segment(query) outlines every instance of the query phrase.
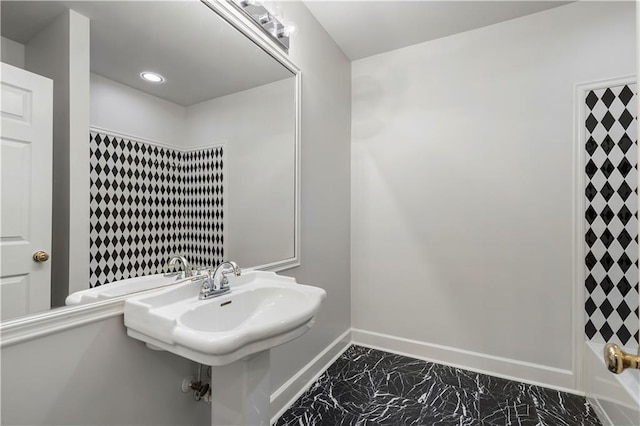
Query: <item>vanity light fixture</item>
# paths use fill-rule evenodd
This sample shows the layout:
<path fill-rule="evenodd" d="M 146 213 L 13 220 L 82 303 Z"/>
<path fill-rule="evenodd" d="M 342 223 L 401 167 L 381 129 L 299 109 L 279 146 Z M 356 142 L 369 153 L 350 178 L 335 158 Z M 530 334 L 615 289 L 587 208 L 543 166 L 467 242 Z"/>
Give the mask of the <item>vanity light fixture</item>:
<path fill-rule="evenodd" d="M 153 72 L 147 71 L 140 73 L 140 77 L 147 82 L 157 84 L 164 83 L 165 80 L 164 77 L 159 74 Z"/>
<path fill-rule="evenodd" d="M 267 34 L 272 38 L 286 51 L 288 51 L 290 38 L 296 31 L 294 23 L 285 23 L 283 14 L 281 10 L 278 6 L 263 3 L 258 0 L 234 0 L 230 2 L 251 19 Z"/>

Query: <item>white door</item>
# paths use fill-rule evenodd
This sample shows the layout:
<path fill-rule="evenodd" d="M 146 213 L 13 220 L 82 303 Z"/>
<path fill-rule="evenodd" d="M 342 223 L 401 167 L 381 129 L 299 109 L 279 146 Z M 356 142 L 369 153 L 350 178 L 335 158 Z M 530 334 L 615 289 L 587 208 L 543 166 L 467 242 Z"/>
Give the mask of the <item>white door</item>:
<path fill-rule="evenodd" d="M 49 79 L 3 63 L 0 70 L 0 168 L 0 301 L 1 305 L 0 318 L 4 319 L 50 309 L 51 288 L 51 262 L 46 259 L 51 249 L 52 150 L 52 132 L 53 82 Z M 33 255 L 39 251 L 39 262 Z"/>

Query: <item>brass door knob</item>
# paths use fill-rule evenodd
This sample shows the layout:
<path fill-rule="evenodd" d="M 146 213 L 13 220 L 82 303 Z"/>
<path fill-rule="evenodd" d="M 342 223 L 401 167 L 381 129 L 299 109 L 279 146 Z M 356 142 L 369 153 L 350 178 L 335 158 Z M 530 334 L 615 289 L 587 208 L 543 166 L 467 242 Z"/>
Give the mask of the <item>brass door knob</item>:
<path fill-rule="evenodd" d="M 604 357 L 605 363 L 609 371 L 616 374 L 619 374 L 627 368 L 640 369 L 640 355 L 633 355 L 625 352 L 617 345 L 609 342 L 604 349 Z"/>
<path fill-rule="evenodd" d="M 45 262 L 49 260 L 49 254 L 44 251 L 38 251 L 33 254 L 33 260 L 36 262 Z"/>

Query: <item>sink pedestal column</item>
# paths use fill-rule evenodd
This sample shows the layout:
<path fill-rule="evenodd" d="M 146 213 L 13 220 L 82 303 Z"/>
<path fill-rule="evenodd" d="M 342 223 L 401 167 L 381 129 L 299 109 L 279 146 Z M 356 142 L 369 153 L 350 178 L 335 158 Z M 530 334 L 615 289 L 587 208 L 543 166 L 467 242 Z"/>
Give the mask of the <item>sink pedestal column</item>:
<path fill-rule="evenodd" d="M 230 425 L 244 426 L 251 425 L 261 425 L 268 426 L 270 422 L 270 381 L 269 377 L 270 357 L 270 350 L 265 350 L 249 357 L 220 367 L 212 367 L 212 375 L 211 379 L 212 391 L 211 409 L 213 426 Z"/>

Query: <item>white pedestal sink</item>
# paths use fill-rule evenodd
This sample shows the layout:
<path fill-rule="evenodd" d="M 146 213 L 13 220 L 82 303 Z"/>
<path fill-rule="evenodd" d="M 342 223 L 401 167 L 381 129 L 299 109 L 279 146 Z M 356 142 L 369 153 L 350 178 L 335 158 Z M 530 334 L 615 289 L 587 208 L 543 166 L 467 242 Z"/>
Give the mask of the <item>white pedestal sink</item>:
<path fill-rule="evenodd" d="M 271 272 L 252 271 L 237 277 L 228 277 L 232 292 L 206 300 L 198 300 L 200 285 L 191 282 L 179 284 L 153 294 L 129 298 L 125 303 L 124 317 L 128 335 L 144 342 L 153 349 L 163 349 L 200 363 L 212 366 L 212 425 L 269 425 L 269 349 L 299 337 L 311 328 L 327 293 L 322 289 L 296 283 L 295 279 L 277 275 Z"/>
<path fill-rule="evenodd" d="M 211 424 L 217 426 L 227 425 L 260 426 L 268 426 L 270 422 L 270 350 L 266 350 L 224 366 L 212 367 L 212 377 Z"/>

